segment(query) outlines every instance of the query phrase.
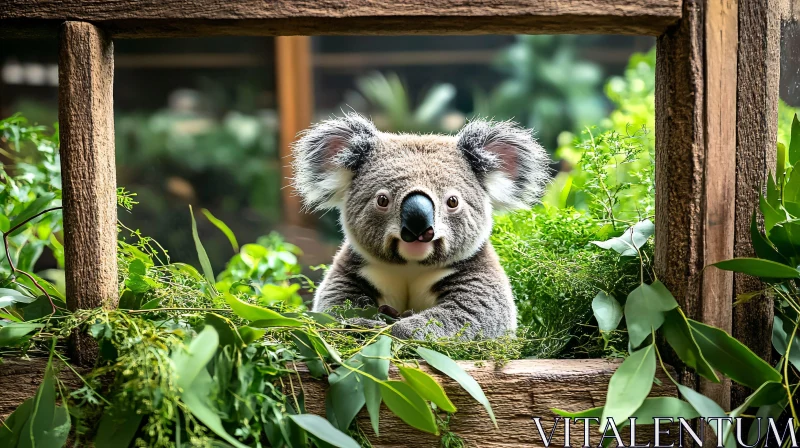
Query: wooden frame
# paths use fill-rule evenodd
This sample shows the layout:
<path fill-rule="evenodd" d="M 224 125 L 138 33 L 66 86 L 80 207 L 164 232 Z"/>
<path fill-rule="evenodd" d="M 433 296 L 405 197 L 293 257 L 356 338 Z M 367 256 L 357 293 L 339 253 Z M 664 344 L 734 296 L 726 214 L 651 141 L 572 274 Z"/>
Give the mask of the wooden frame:
<path fill-rule="evenodd" d="M 324 2 L 286 0 L 221 2 L 214 0 L 107 0 L 0 0 L 0 36 L 41 36 L 60 32 L 60 109 L 64 196 L 68 303 L 71 308 L 113 306 L 117 291 L 115 244 L 113 122 L 110 91 L 113 74 L 112 38 L 229 35 L 393 34 L 568 33 L 637 34 L 657 35 L 656 142 L 657 209 L 656 272 L 673 292 L 689 316 L 732 331 L 766 359 L 770 353 L 771 304 L 753 305 L 745 312 L 732 313 L 732 291 L 746 291 L 746 280 L 715 270 L 700 271 L 705 265 L 726 258 L 751 254 L 748 231 L 751 214 L 768 169 L 773 166 L 776 135 L 779 26 L 777 22 L 778 0 L 409 0 L 328 0 Z M 695 376 L 683 373 L 682 380 L 703 390 L 728 409 L 731 405 L 730 385 L 699 384 Z M 84 363 L 92 358 L 79 345 L 76 360 Z M 568 369 L 569 361 L 549 361 Z M 758 329 L 758 338 L 748 336 L 751 328 Z"/>

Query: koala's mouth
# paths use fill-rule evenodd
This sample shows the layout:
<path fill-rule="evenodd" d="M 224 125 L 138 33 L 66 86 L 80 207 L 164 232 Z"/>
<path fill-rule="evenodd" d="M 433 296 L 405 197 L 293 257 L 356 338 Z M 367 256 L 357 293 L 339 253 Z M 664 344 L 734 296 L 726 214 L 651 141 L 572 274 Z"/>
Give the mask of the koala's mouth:
<path fill-rule="evenodd" d="M 407 242 L 400 240 L 398 243 L 397 249 L 400 256 L 407 261 L 421 261 L 429 257 L 434 252 L 434 242 L 432 241 L 425 242 L 419 241 Z"/>

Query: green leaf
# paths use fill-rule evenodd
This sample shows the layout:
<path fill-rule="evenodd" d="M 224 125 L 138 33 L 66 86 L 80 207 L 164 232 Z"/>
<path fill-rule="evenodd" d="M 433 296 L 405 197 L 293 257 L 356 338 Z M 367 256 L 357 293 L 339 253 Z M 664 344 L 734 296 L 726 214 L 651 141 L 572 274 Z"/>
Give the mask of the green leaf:
<path fill-rule="evenodd" d="M 769 204 L 764 196 L 761 196 L 759 200 L 760 211 L 761 210 L 764 217 L 764 223 L 765 231 L 769 234 L 771 230 L 777 223 L 782 222 L 786 220 L 785 214 L 774 208 Z"/>
<path fill-rule="evenodd" d="M 456 412 L 456 408 L 450 400 L 441 385 L 435 379 L 425 372 L 419 369 L 411 367 L 398 366 L 401 375 L 411 387 L 421 395 L 425 399 L 434 403 L 442 410 L 452 413 Z"/>
<path fill-rule="evenodd" d="M 326 394 L 326 415 L 329 421 L 339 430 L 346 431 L 355 417 L 365 404 L 364 379 L 357 373 L 351 370 L 361 367 L 362 362 L 357 355 L 346 361 L 347 366 L 352 367 L 340 366 L 328 377 L 330 385 Z"/>
<path fill-rule="evenodd" d="M 791 134 L 791 139 L 789 145 L 789 149 L 788 153 L 789 159 L 789 163 L 793 166 L 800 161 L 800 123 L 798 120 L 797 114 L 796 113 L 792 121 Z"/>
<path fill-rule="evenodd" d="M 605 249 L 612 249 L 624 256 L 637 256 L 639 247 L 640 249 L 654 233 L 654 224 L 649 220 L 644 220 L 627 229 L 621 236 L 604 241 L 591 241 L 591 243 Z"/>
<path fill-rule="evenodd" d="M 156 298 L 151 300 L 143 304 L 140 308 L 140 310 L 142 310 L 155 309 L 159 307 L 161 300 L 160 296 Z"/>
<path fill-rule="evenodd" d="M 99 423 L 97 433 L 93 441 L 96 448 L 116 448 L 129 447 L 134 438 L 143 418 L 143 414 L 138 414 L 134 408 L 126 408 L 122 409 L 118 406 L 114 406 L 104 412 Z"/>
<path fill-rule="evenodd" d="M 24 222 L 47 208 L 55 198 L 55 193 L 46 193 L 37 198 L 31 203 L 18 215 L 10 222 L 9 228 L 12 228 Z M 26 226 L 23 226 L 18 229 L 9 235 L 9 237 L 14 235 L 23 229 Z"/>
<path fill-rule="evenodd" d="M 763 234 L 759 231 L 756 213 L 754 210 L 751 221 L 750 234 L 751 232 L 751 240 L 756 254 L 758 258 L 765 259 L 784 264 L 788 264 L 788 260 L 777 251 Z"/>
<path fill-rule="evenodd" d="M 642 404 L 631 416 L 637 418 L 636 425 L 651 425 L 655 423 L 655 418 L 683 418 L 688 420 L 698 417 L 698 415 L 694 408 L 688 403 L 675 397 L 654 397 L 650 398 L 646 398 Z M 602 418 L 603 407 L 601 406 L 578 412 L 570 412 L 557 409 L 550 409 L 555 413 L 563 417 L 576 418 Z M 629 420 L 616 425 L 620 428 L 628 424 Z"/>
<path fill-rule="evenodd" d="M 211 326 L 206 325 L 203 330 L 192 339 L 188 347 L 184 352 L 179 346 L 171 355 L 177 377 L 176 383 L 179 388 L 187 390 L 201 372 L 205 370 L 206 366 L 211 360 L 215 354 L 219 343 L 219 337 L 217 331 Z"/>
<path fill-rule="evenodd" d="M 213 216 L 209 210 L 205 209 L 201 209 L 201 211 L 213 225 L 215 225 L 219 230 L 223 232 L 229 241 L 235 253 L 239 251 L 239 247 L 238 243 L 234 234 L 231 230 L 224 222 Z"/>
<path fill-rule="evenodd" d="M 601 420 L 602 423 L 608 418 L 612 418 L 614 422 L 621 422 L 627 420 L 644 402 L 652 387 L 656 369 L 656 357 L 653 345 L 648 345 L 640 350 L 632 353 L 620 366 L 615 372 L 610 379 L 604 408 Z"/>
<path fill-rule="evenodd" d="M 317 348 L 313 343 L 310 336 L 304 331 L 297 330 L 291 332 L 292 341 L 305 362 L 310 374 L 315 378 L 321 378 L 326 372 L 323 361 L 324 355 L 317 352 Z"/>
<path fill-rule="evenodd" d="M 781 356 L 785 356 L 786 351 L 788 346 L 789 336 L 784 328 L 784 323 L 781 317 L 776 314 L 773 318 L 772 341 L 774 348 Z M 789 362 L 797 368 L 800 369 L 800 334 L 794 336 L 795 337 L 792 343 L 792 347 L 789 353 Z"/>
<path fill-rule="evenodd" d="M 401 381 L 388 381 L 380 383 L 382 397 L 384 402 L 390 410 L 402 420 L 411 426 L 420 430 L 433 434 L 438 435 L 438 427 L 431 409 L 422 397 L 409 385 Z"/>
<path fill-rule="evenodd" d="M 423 347 L 417 347 L 416 352 L 431 366 L 454 380 L 477 401 L 483 405 L 496 428 L 497 426 L 496 420 L 488 399 L 478 383 L 454 361 L 445 355 L 430 349 Z"/>
<path fill-rule="evenodd" d="M 788 400 L 785 400 L 780 403 L 773 405 L 765 405 L 760 407 L 756 413 L 756 418 L 761 418 L 761 422 L 766 422 L 768 418 L 771 418 L 777 420 L 785 408 L 788 404 Z M 751 426 L 748 434 L 747 445 L 754 447 L 758 444 L 759 438 L 763 439 L 760 431 L 762 426 L 759 425 L 754 422 Z"/>
<path fill-rule="evenodd" d="M 44 378 L 33 399 L 30 417 L 24 423 L 20 431 L 19 447 L 26 447 L 60 448 L 65 445 L 71 426 L 69 415 L 64 407 L 56 406 L 56 390 L 51 361 L 49 359 Z"/>
<path fill-rule="evenodd" d="M 630 342 L 633 347 L 637 347 L 654 331 L 659 329 L 664 321 L 664 313 L 678 307 L 677 303 L 672 295 L 660 281 L 656 281 L 652 285 L 642 284 L 629 294 L 625 306 L 625 315 Z"/>
<path fill-rule="evenodd" d="M 792 221 L 775 225 L 772 229 L 769 234 L 770 241 L 774 243 L 779 252 L 784 256 L 791 259 L 792 263 L 797 263 L 800 258 L 800 222 Z"/>
<path fill-rule="evenodd" d="M 781 381 L 781 375 L 767 363 L 757 356 L 747 347 L 724 331 L 690 319 L 689 324 L 694 337 L 704 356 L 713 367 L 735 381 L 752 389 L 756 389 L 766 382 L 771 381 Z"/>
<path fill-rule="evenodd" d="M 202 369 L 197 375 L 189 386 L 183 389 L 181 396 L 182 400 L 194 417 L 195 417 L 217 435 L 232 445 L 237 448 L 249 448 L 227 432 L 220 417 L 220 413 L 213 407 L 208 393 L 215 387 L 213 380 L 207 370 Z"/>
<path fill-rule="evenodd" d="M 275 311 L 255 305 L 244 302 L 229 293 L 225 293 L 223 296 L 226 302 L 235 314 L 244 319 L 251 321 L 251 326 L 256 327 L 284 326 L 293 327 L 299 327 L 305 324 L 301 321 L 286 317 Z"/>
<path fill-rule="evenodd" d="M 780 189 L 776 184 L 771 171 L 768 175 L 766 191 L 766 198 L 767 202 L 770 206 L 776 210 L 779 210 L 780 206 Z"/>
<path fill-rule="evenodd" d="M 194 217 L 191 205 L 189 205 L 192 225 L 192 234 L 194 241 L 197 254 L 205 277 L 212 289 L 215 283 L 215 278 L 211 264 L 209 259 L 200 239 L 198 234 L 196 221 Z"/>
<path fill-rule="evenodd" d="M 674 309 L 667 313 L 663 327 L 663 332 L 667 341 L 684 364 L 693 369 L 699 374 L 705 378 L 713 382 L 718 383 L 719 379 L 711 366 L 705 358 L 692 333 L 687 319 L 679 309 Z"/>
<path fill-rule="evenodd" d="M 213 327 L 217 331 L 219 339 L 220 346 L 232 346 L 238 348 L 242 348 L 245 344 L 235 326 L 231 320 L 215 313 L 207 313 L 205 316 L 205 324 Z"/>
<path fill-rule="evenodd" d="M 0 426 L 0 446 L 13 448 L 18 446 L 19 440 L 23 433 L 23 428 L 29 420 L 34 406 L 34 398 L 29 398 L 15 409 Z"/>
<path fill-rule="evenodd" d="M 41 324 L 29 323 L 18 323 L 14 322 L 0 328 L 0 347 L 5 347 L 12 346 L 18 343 L 28 334 L 45 326 Z"/>
<path fill-rule="evenodd" d="M 699 393 L 688 387 L 677 384 L 678 389 L 687 401 L 692 405 L 699 415 L 705 419 L 717 417 L 727 417 L 726 412 L 715 402 L 709 398 Z M 728 427 L 732 426 L 730 422 L 722 420 L 714 424 L 710 424 L 715 433 L 718 434 L 718 427 L 721 423 L 723 427 L 723 431 L 728 432 Z M 725 448 L 735 448 L 735 442 L 734 438 L 723 438 Z"/>
<path fill-rule="evenodd" d="M 33 302 L 36 298 L 27 295 L 13 289 L 4 288 L 0 288 L 0 308 L 7 307 L 15 303 L 29 303 Z"/>
<path fill-rule="evenodd" d="M 757 277 L 766 278 L 779 278 L 784 279 L 800 277 L 800 271 L 793 267 L 766 259 L 758 258 L 735 258 L 718 262 L 711 265 L 723 270 L 743 273 Z"/>
<path fill-rule="evenodd" d="M 786 170 L 786 146 L 782 143 L 778 143 L 777 146 L 776 169 L 776 173 L 778 184 L 782 185 L 785 180 Z"/>
<path fill-rule="evenodd" d="M 749 407 L 758 407 L 777 404 L 784 400 L 788 399 L 788 395 L 782 382 L 774 382 L 770 381 L 763 384 L 753 393 L 747 397 L 744 403 L 730 413 L 730 417 L 737 417 L 743 414 Z"/>
<path fill-rule="evenodd" d="M 784 207 L 786 202 L 796 202 L 800 201 L 800 161 L 792 166 L 792 170 L 788 180 L 785 182 L 784 189 Z"/>
<path fill-rule="evenodd" d="M 600 291 L 595 297 L 592 302 L 592 309 L 601 332 L 610 332 L 616 330 L 623 316 L 623 311 L 621 305 L 613 296 L 607 295 L 604 291 Z"/>
<path fill-rule="evenodd" d="M 257 329 L 247 326 L 242 326 L 238 328 L 239 334 L 245 344 L 249 344 L 253 342 L 262 338 L 266 334 L 266 330 L 261 329 Z"/>
<path fill-rule="evenodd" d="M 362 370 L 369 375 L 381 381 L 386 381 L 388 376 L 391 352 L 391 338 L 384 335 L 379 338 L 376 342 L 365 347 L 360 352 L 363 362 L 363 366 Z M 363 386 L 367 409 L 369 414 L 372 426 L 376 436 L 379 435 L 379 418 L 381 398 L 380 388 L 380 384 L 365 377 Z"/>
<path fill-rule="evenodd" d="M 318 439 L 328 444 L 341 448 L 360 448 L 360 445 L 347 435 L 334 427 L 325 419 L 316 415 L 310 414 L 301 414 L 297 415 L 290 415 L 288 416 L 293 422 Z"/>

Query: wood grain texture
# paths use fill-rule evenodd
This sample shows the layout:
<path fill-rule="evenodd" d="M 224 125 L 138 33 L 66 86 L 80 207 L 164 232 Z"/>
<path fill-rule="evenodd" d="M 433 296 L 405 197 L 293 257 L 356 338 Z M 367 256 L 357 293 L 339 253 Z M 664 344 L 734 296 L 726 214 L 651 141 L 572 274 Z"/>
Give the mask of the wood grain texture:
<path fill-rule="evenodd" d="M 76 0 L 0 0 L 0 29 L 6 34 L 35 34 L 28 27 L 35 24 L 42 33 L 64 20 L 76 20 L 94 23 L 106 29 L 116 37 L 147 37 L 231 35 L 395 34 L 442 33 L 473 34 L 497 33 L 502 34 L 525 33 L 536 34 L 557 33 L 658 35 L 680 18 L 681 0 L 445 0 L 434 2 L 426 0 L 242 0 L 229 2 L 217 0 Z"/>
<path fill-rule="evenodd" d="M 276 57 L 275 55 L 279 117 L 280 115 L 279 152 L 281 171 L 281 198 L 284 216 L 288 224 L 300 226 L 308 215 L 301 212 L 302 206 L 299 194 L 291 187 L 292 169 L 292 145 L 297 135 L 311 125 L 313 106 L 313 91 L 311 59 L 311 39 L 306 36 L 283 36 L 275 38 Z"/>
<path fill-rule="evenodd" d="M 443 386 L 458 410 L 450 422 L 450 429 L 465 439 L 470 447 L 498 447 L 509 448 L 543 446 L 532 417 L 541 417 L 543 427 L 548 433 L 553 424 L 551 408 L 578 411 L 604 404 L 608 380 L 620 363 L 598 359 L 584 360 L 525 360 L 513 361 L 500 368 L 489 362 L 479 367 L 473 362 L 459 362 L 479 383 L 486 393 L 495 413 L 499 429 L 495 429 L 485 411 L 455 382 L 423 365 L 423 369 L 432 373 Z M 47 359 L 35 358 L 29 360 L 7 359 L 0 366 L 0 419 L 6 418 L 22 401 L 33 396 L 41 381 Z M 370 438 L 374 447 L 408 447 L 411 441 L 418 448 L 439 447 L 439 438 L 413 429 L 389 412 L 384 405 L 381 412 L 380 429 L 381 437 L 375 438 L 365 409 L 357 417 L 359 425 Z M 298 365 L 301 382 L 292 376 L 294 390 L 303 390 L 308 412 L 325 416 L 324 396 L 328 381 L 312 379 L 303 365 Z M 657 375 L 663 385 L 654 385 L 650 396 L 676 396 L 677 390 L 660 369 Z M 583 446 L 583 423 L 573 423 L 571 434 L 572 446 Z M 81 387 L 81 382 L 65 367 L 61 372 L 61 377 L 70 388 Z M 636 439 L 644 445 L 652 434 L 647 427 L 638 427 Z M 558 428 L 552 446 L 563 446 L 563 427 Z M 591 439 L 595 445 L 599 441 L 596 425 L 592 427 Z M 400 379 L 396 369 L 392 369 L 390 377 Z"/>
<path fill-rule="evenodd" d="M 703 258 L 705 266 L 733 257 L 736 193 L 736 109 L 737 83 L 738 15 L 737 0 L 711 0 L 706 3 L 705 16 L 705 120 L 706 148 L 704 180 L 703 235 Z M 730 332 L 732 325 L 733 273 L 710 267 L 703 272 L 702 285 L 702 321 Z M 725 409 L 730 409 L 730 380 L 724 380 L 718 384 L 702 380 L 700 391 L 713 399 Z"/>
<path fill-rule="evenodd" d="M 113 76 L 113 46 L 109 37 L 92 24 L 77 22 L 66 22 L 61 28 L 59 62 L 59 116 L 63 194 L 64 239 L 67 305 L 70 310 L 100 307 L 115 309 L 118 302 L 116 203 L 116 189 L 112 92 Z M 73 338 L 73 354 L 80 364 L 93 362 L 92 338 Z"/>
<path fill-rule="evenodd" d="M 780 0 L 739 0 L 738 16 L 739 26 L 737 112 L 736 196 L 734 257 L 749 257 L 754 256 L 750 235 L 751 218 L 770 171 L 774 172 L 776 157 L 777 129 L 777 116 L 780 69 Z M 772 346 L 771 342 L 773 311 L 772 300 L 764 298 L 736 306 L 733 311 L 733 335 L 766 361 L 771 362 Z M 734 278 L 734 295 L 762 289 L 763 285 L 755 278 L 737 273 Z M 744 387 L 734 384 L 732 388 L 732 406 L 739 406 L 750 392 Z"/>
<path fill-rule="evenodd" d="M 532 447 L 544 446 L 532 417 L 541 417 L 542 426 L 548 435 L 553 423 L 552 407 L 570 411 L 579 411 L 604 404 L 608 381 L 620 363 L 599 359 L 582 360 L 514 360 L 501 367 L 496 367 L 492 362 L 478 367 L 474 362 L 460 361 L 460 365 L 476 379 L 486 393 L 497 419 L 498 429 L 494 428 L 486 412 L 455 382 L 422 364 L 422 368 L 433 375 L 442 385 L 458 410 L 450 421 L 450 430 L 464 438 L 468 447 L 505 448 Z M 365 408 L 357 417 L 358 424 L 376 448 L 395 448 L 413 446 L 420 448 L 439 448 L 439 437 L 415 430 L 390 413 L 383 404 L 380 417 L 380 437 L 375 437 Z M 313 380 L 306 373 L 302 378 L 307 411 L 325 416 L 324 392 L 327 383 Z M 660 369 L 657 374 L 663 385 L 654 385 L 650 396 L 676 396 L 677 390 Z M 570 436 L 571 446 L 583 446 L 583 424 L 573 422 Z M 652 435 L 647 427 L 638 427 L 636 440 L 645 445 Z M 564 446 L 563 421 L 556 431 L 551 446 Z M 591 441 L 594 447 L 599 441 L 596 423 L 591 430 Z M 393 367 L 390 372 L 390 378 L 401 379 Z M 623 440 L 628 441 L 630 436 L 624 433 Z"/>

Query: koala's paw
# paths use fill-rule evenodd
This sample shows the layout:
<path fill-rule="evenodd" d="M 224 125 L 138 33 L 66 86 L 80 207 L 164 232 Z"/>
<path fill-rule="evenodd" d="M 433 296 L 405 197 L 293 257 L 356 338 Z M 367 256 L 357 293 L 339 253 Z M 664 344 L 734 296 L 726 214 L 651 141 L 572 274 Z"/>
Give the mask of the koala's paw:
<path fill-rule="evenodd" d="M 356 318 L 349 318 L 344 320 L 344 322 L 347 327 L 366 328 L 378 328 L 383 327 L 387 325 L 387 323 L 379 320 L 358 317 Z"/>

